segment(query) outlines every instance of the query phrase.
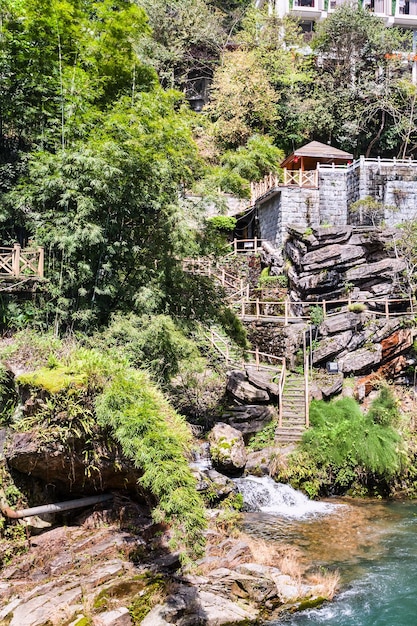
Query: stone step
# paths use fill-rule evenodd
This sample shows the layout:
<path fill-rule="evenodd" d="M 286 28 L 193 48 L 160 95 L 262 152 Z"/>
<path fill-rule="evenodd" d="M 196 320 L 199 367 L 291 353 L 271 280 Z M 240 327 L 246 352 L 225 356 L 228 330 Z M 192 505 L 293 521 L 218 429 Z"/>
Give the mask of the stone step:
<path fill-rule="evenodd" d="M 305 417 L 303 414 L 295 415 L 291 415 L 287 414 L 283 414 L 283 422 L 291 422 L 291 423 L 295 422 L 300 423 L 304 423 L 305 421 Z"/>

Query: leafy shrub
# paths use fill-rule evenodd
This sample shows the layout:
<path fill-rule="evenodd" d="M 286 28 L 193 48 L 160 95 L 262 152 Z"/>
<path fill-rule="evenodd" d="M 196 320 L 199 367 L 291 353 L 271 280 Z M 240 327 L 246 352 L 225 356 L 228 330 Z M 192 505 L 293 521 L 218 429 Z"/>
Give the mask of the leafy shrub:
<path fill-rule="evenodd" d="M 389 386 L 387 385 L 383 385 L 380 390 L 378 395 L 372 402 L 366 417 L 376 424 L 380 424 L 382 426 L 397 426 L 399 422 L 400 416 L 398 404 Z"/>
<path fill-rule="evenodd" d="M 142 316 L 116 314 L 112 319 L 111 323 L 104 333 L 95 337 L 93 341 L 100 341 L 103 349 L 112 353 L 113 357 L 117 354 L 124 357 L 132 365 L 148 371 L 154 380 L 164 384 L 177 375 L 180 370 L 182 361 L 198 360 L 200 356 L 197 345 L 187 337 L 180 327 L 168 315 Z"/>
<path fill-rule="evenodd" d="M 318 326 L 323 322 L 324 318 L 324 312 L 322 307 L 318 305 L 314 305 L 316 306 L 311 306 L 309 310 L 310 320 L 313 325 Z"/>
<path fill-rule="evenodd" d="M 315 496 L 325 493 L 343 493 L 358 485 L 384 492 L 388 489 L 390 482 L 401 469 L 402 457 L 399 435 L 392 426 L 394 412 L 391 395 L 384 392 L 372 410 L 365 416 L 359 406 L 352 398 L 344 398 L 333 402 L 313 401 L 310 408 L 311 428 L 304 433 L 299 452 L 293 455 L 286 473 L 294 486 L 301 487 L 311 495 Z M 382 421 L 376 421 L 375 416 L 382 416 Z"/>
<path fill-rule="evenodd" d="M 144 471 L 139 482 L 154 495 L 158 502 L 157 507 L 153 509 L 153 516 L 156 522 L 164 521 L 170 524 L 174 530 L 172 546 L 186 546 L 197 555 L 201 549 L 203 541 L 202 532 L 206 523 L 203 504 L 196 490 L 196 482 L 190 471 L 186 457 L 190 444 L 190 432 L 184 421 L 169 405 L 162 395 L 151 383 L 145 373 L 130 369 L 118 374 L 97 400 L 96 409 L 100 424 L 111 428 L 113 435 L 120 444 L 125 455 L 133 461 L 136 466 Z"/>
<path fill-rule="evenodd" d="M 234 217 L 218 215 L 207 219 L 207 225 L 209 229 L 217 231 L 221 231 L 232 232 L 236 227 L 237 221 Z"/>
<path fill-rule="evenodd" d="M 248 446 L 249 449 L 255 451 L 261 450 L 266 447 L 272 445 L 274 442 L 275 436 L 275 432 L 277 425 L 275 419 L 268 424 L 260 431 L 255 434 L 250 440 Z"/>
<path fill-rule="evenodd" d="M 269 268 L 264 268 L 261 273 L 259 280 L 259 287 L 269 287 L 267 286 L 284 288 L 288 287 L 288 280 L 287 276 L 283 274 L 277 275 L 269 275 Z M 267 272 L 264 271 L 267 270 Z"/>
<path fill-rule="evenodd" d="M 241 321 L 232 310 L 224 306 L 219 313 L 219 320 L 225 331 L 237 345 L 245 349 L 250 347 L 248 342 L 246 329 Z"/>

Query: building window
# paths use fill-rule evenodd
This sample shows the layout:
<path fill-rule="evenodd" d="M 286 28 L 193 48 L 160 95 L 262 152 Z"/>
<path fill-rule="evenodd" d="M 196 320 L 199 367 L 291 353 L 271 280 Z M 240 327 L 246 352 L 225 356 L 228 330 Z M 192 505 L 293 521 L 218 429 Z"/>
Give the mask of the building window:
<path fill-rule="evenodd" d="M 304 7 L 310 8 L 314 8 L 315 6 L 315 0 L 295 0 L 294 3 L 294 8 L 306 8 Z"/>
<path fill-rule="evenodd" d="M 373 12 L 381 14 L 385 14 L 385 1 L 383 0 L 365 0 L 363 6 L 371 12 Z"/>

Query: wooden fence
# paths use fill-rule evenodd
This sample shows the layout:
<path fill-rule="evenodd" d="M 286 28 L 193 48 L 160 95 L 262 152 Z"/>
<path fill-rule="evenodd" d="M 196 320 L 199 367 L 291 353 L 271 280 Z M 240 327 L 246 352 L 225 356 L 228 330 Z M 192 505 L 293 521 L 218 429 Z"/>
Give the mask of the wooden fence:
<path fill-rule="evenodd" d="M 313 302 L 301 302 L 303 301 L 292 302 L 288 300 L 282 301 L 263 301 L 259 299 L 251 300 L 247 297 L 240 302 L 240 317 L 245 318 L 264 319 L 269 318 L 280 319 L 286 326 L 292 321 L 311 320 L 310 312 L 307 314 L 297 314 L 293 313 L 293 307 L 311 308 L 318 307 L 322 310 L 323 319 L 337 314 L 346 309 L 359 313 L 362 311 L 368 310 L 376 316 L 388 318 L 404 316 L 414 317 L 416 314 L 415 308 L 408 298 L 404 298 L 390 299 L 386 298 L 361 300 L 324 300 Z M 404 311 L 393 310 L 395 304 L 397 310 L 400 306 Z"/>
<path fill-rule="evenodd" d="M 291 186 L 317 188 L 318 186 L 318 170 L 288 170 L 284 167 L 282 180 L 280 180 L 279 176 L 271 173 L 267 175 L 260 181 L 251 183 L 251 205 L 254 205 L 259 198 L 265 195 L 269 192 L 281 186 Z"/>
<path fill-rule="evenodd" d="M 15 278 L 30 278 L 35 277 L 40 278 L 44 278 L 44 248 L 38 248 L 37 249 L 27 248 L 21 249 L 20 244 L 15 244 L 13 248 L 0 247 L 0 278 L 8 276 Z"/>
<path fill-rule="evenodd" d="M 255 350 L 246 350 L 244 355 L 250 355 L 253 360 L 247 361 L 243 358 L 238 358 L 231 352 L 229 344 L 217 332 L 209 328 L 208 335 L 211 344 L 222 356 L 225 360 L 226 364 L 245 369 L 248 368 L 254 368 L 258 371 L 266 371 L 271 372 L 271 376 L 279 376 L 278 381 L 273 381 L 278 385 L 279 417 L 279 423 L 282 424 L 282 401 L 286 375 L 286 361 L 284 357 L 278 357 L 274 355 L 261 352 L 256 348 Z"/>

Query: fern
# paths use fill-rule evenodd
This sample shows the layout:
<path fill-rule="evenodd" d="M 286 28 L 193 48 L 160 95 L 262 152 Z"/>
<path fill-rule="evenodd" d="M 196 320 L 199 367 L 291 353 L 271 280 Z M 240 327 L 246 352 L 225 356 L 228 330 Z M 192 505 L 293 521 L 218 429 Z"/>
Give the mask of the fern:
<path fill-rule="evenodd" d="M 153 386 L 145 373 L 132 370 L 126 370 L 117 376 L 97 400 L 96 409 L 99 422 L 104 426 L 110 426 L 116 439 L 120 444 L 124 452 L 143 473 L 139 482 L 157 498 L 158 505 L 153 514 L 155 521 L 165 521 L 171 525 L 174 531 L 172 544 L 175 548 L 183 544 L 195 554 L 200 553 L 203 543 L 202 531 L 206 525 L 203 503 L 196 490 L 196 482 L 190 471 L 186 457 L 191 442 L 189 430 L 184 421 L 169 405 L 158 390 Z"/>

